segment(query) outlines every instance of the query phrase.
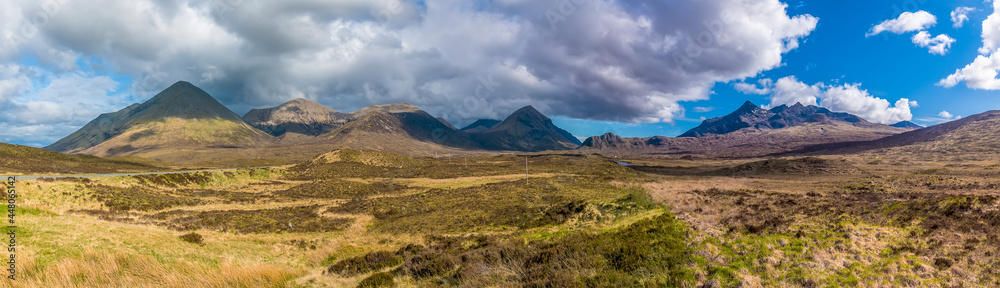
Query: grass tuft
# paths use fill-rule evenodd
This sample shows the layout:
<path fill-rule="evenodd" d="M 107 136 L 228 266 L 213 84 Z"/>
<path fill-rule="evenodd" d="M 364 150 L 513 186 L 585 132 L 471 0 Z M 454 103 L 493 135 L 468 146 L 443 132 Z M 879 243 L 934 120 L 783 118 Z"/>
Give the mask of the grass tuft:
<path fill-rule="evenodd" d="M 182 240 L 182 241 L 194 244 L 202 245 L 203 243 L 203 236 L 197 233 L 193 232 L 185 234 L 184 234 L 178 237 Z"/>

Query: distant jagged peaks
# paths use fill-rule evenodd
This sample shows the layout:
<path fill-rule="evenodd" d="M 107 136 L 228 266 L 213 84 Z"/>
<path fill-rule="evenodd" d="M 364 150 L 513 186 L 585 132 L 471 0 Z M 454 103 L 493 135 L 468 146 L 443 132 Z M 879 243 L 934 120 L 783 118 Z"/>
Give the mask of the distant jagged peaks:
<path fill-rule="evenodd" d="M 828 109 L 811 105 L 807 106 L 797 103 L 791 106 L 783 105 L 768 109 L 762 108 L 747 100 L 739 109 L 725 116 L 706 120 L 700 125 L 679 136 L 680 137 L 700 137 L 714 135 L 723 135 L 745 129 L 765 130 L 770 129 L 779 129 L 797 126 L 807 123 L 830 123 L 837 122 L 846 123 L 857 126 L 886 126 L 881 124 L 871 123 L 858 116 L 847 113 L 832 112 Z"/>
<path fill-rule="evenodd" d="M 706 120 L 700 125 L 695 128 L 688 131 L 679 137 L 698 137 L 712 135 L 718 135 L 730 133 L 741 129 L 750 128 L 762 129 L 769 118 L 775 116 L 772 112 L 762 108 L 747 100 L 738 110 L 725 116 Z"/>
<path fill-rule="evenodd" d="M 753 114 L 759 111 L 764 109 L 750 101 L 746 101 L 742 106 L 735 111 L 735 113 L 742 114 Z"/>

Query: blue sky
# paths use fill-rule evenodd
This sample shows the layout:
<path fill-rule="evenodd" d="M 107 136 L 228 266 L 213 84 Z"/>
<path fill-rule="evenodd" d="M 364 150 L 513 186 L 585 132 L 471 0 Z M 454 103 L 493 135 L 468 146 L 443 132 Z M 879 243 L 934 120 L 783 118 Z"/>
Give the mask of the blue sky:
<path fill-rule="evenodd" d="M 820 19 L 816 28 L 798 48 L 784 55 L 782 67 L 762 72 L 758 77 L 717 84 L 711 89 L 716 93 L 710 100 L 682 103 L 686 109 L 686 117 L 673 124 L 662 123 L 638 125 L 585 121 L 555 116 L 555 123 L 568 129 L 575 134 L 592 135 L 609 132 L 631 137 L 645 137 L 653 135 L 676 136 L 700 124 L 700 117 L 714 118 L 732 112 L 748 100 L 760 105 L 767 105 L 769 95 L 749 95 L 733 89 L 733 82 L 755 82 L 760 79 L 775 79 L 792 75 L 806 83 L 858 83 L 872 95 L 894 101 L 900 97 L 918 101 L 919 107 L 912 108 L 913 122 L 923 125 L 933 125 L 945 121 L 939 114 L 944 110 L 953 115 L 971 115 L 1000 108 L 997 91 L 970 89 L 963 85 L 947 88 L 934 84 L 968 64 L 980 54 L 976 51 L 981 45 L 982 22 L 992 11 L 990 3 L 977 0 L 965 1 L 852 1 L 803 1 L 799 3 L 789 2 L 790 14 L 810 14 Z M 900 34 L 885 33 L 870 37 L 864 36 L 872 27 L 886 20 L 896 18 L 903 12 L 914 12 L 921 9 L 937 16 L 937 24 L 927 30 L 934 35 L 946 34 L 957 40 L 946 55 L 931 55 L 927 49 L 918 47 L 911 42 L 912 33 Z M 970 20 L 961 28 L 954 28 L 949 15 L 957 7 L 973 7 L 979 10 L 969 13 Z M 697 112 L 694 107 L 713 107 L 711 112 Z"/>
<path fill-rule="evenodd" d="M 348 0 L 240 1 L 212 0 L 137 1 L 79 0 L 44 6 L 34 1 L 17 0 L 0 3 L 0 108 L 10 111 L 0 118 L 0 142 L 45 146 L 74 131 L 101 113 L 108 113 L 145 100 L 176 81 L 185 80 L 200 86 L 236 112 L 277 105 L 295 98 L 307 98 L 343 112 L 369 105 L 407 101 L 460 127 L 479 118 L 501 119 L 521 106 L 533 105 L 571 133 L 583 137 L 612 132 L 626 137 L 677 136 L 705 119 L 726 115 L 748 100 L 767 107 L 803 101 L 888 124 L 905 120 L 928 126 L 999 108 L 994 95 L 1000 87 L 992 60 L 1000 38 L 1000 17 L 988 20 L 995 11 L 990 1 L 824 1 L 732 0 L 624 1 L 610 0 L 564 1 L 455 1 Z M 935 51 L 916 40 L 919 34 L 928 36 L 924 41 L 948 40 Z M 953 11 L 968 17 L 960 28 L 952 21 Z M 887 30 L 871 36 L 876 24 Z"/>

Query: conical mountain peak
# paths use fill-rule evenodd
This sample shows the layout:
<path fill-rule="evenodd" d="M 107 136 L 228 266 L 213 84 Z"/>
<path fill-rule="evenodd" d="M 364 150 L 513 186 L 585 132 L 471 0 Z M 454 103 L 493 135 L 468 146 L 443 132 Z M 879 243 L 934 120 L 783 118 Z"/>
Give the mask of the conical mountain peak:
<path fill-rule="evenodd" d="M 245 145 L 250 146 L 270 141 L 267 135 L 247 125 L 241 118 L 203 90 L 188 82 L 178 81 L 142 104 L 134 104 L 116 112 L 101 115 L 77 131 L 45 148 L 62 152 L 81 152 L 104 156 L 112 156 L 125 155 L 134 151 L 153 150 L 165 148 Z"/>
<path fill-rule="evenodd" d="M 495 150 L 540 151 L 547 150 L 559 150 L 575 148 L 582 144 L 572 134 L 555 126 L 550 119 L 531 106 L 526 106 L 517 110 L 503 121 L 487 130 L 475 135 L 476 140 L 484 147 Z"/>
<path fill-rule="evenodd" d="M 509 118 L 532 118 L 545 119 L 549 119 L 549 118 L 530 105 L 528 105 L 517 110 L 511 114 Z"/>
<path fill-rule="evenodd" d="M 219 118 L 241 122 L 241 118 L 203 90 L 188 82 L 179 81 L 136 108 L 141 111 L 133 121 L 133 123 L 142 122 L 156 121 L 168 118 L 205 119 Z"/>
<path fill-rule="evenodd" d="M 753 111 L 761 110 L 760 106 L 757 105 L 749 101 L 746 101 L 738 110 L 737 108 L 737 112 L 746 112 L 744 113 L 751 112 L 755 112 Z"/>

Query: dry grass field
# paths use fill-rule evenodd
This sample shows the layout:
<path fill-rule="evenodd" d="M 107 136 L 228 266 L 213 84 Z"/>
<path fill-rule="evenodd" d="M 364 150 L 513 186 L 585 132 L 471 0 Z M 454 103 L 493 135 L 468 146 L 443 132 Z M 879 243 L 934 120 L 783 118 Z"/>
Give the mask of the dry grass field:
<path fill-rule="evenodd" d="M 983 162 L 900 162 L 869 156 L 735 160 L 682 160 L 659 157 L 620 159 L 599 155 L 545 154 L 480 156 L 456 159 L 415 158 L 390 153 L 343 149 L 298 164 L 272 168 L 120 177 L 43 179 L 18 181 L 18 281 L 0 280 L 4 287 L 657 287 L 998 287 L 1000 207 L 996 193 L 1000 185 L 1000 164 Z M 625 167 L 611 160 L 643 165 Z M 525 156 L 529 177 L 525 183 Z"/>

